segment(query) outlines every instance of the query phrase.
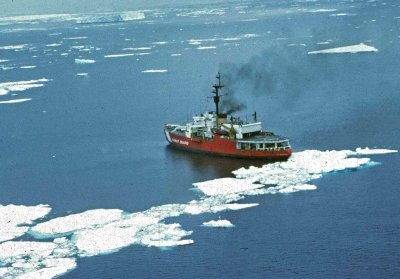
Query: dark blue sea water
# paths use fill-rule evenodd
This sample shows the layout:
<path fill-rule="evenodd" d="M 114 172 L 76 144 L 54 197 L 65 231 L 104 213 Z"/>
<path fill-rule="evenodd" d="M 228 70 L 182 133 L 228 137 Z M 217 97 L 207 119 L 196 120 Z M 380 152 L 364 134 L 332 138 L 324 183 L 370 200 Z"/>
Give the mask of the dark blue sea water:
<path fill-rule="evenodd" d="M 192 115 L 212 108 L 209 97 L 216 72 L 234 74 L 241 67 L 244 72 L 235 79 L 236 97 L 248 107 L 239 113 L 244 119 L 256 111 L 265 128 L 289 137 L 295 152 L 305 150 L 340 150 L 361 147 L 399 149 L 400 82 L 400 5 L 394 1 L 234 2 L 216 5 L 179 7 L 144 11 L 146 19 L 108 24 L 78 24 L 71 22 L 14 23 L 0 26 L 0 58 L 8 61 L 0 63 L 0 83 L 45 79 L 44 86 L 0 95 L 0 101 L 30 97 L 31 101 L 13 104 L 0 104 L 0 204 L 36 205 L 49 204 L 52 210 L 47 219 L 99 208 L 117 208 L 129 212 L 139 212 L 158 205 L 188 202 L 200 196 L 191 183 L 229 176 L 239 167 L 260 166 L 266 162 L 217 158 L 168 149 L 162 130 L 164 123 L 187 123 Z M 244 210 L 181 216 L 168 219 L 165 223 L 180 223 L 184 229 L 193 231 L 194 244 L 164 249 L 133 245 L 111 254 L 77 259 L 78 267 L 61 278 L 400 278 L 400 221 L 399 154 L 369 156 L 380 165 L 359 170 L 330 174 L 313 182 L 318 190 L 287 194 L 249 196 L 244 202 L 260 204 Z M 374 46 L 378 52 L 311 55 L 310 51 L 359 44 Z M 236 227 L 223 229 L 202 227 L 202 223 L 219 217 L 231 221 Z M 74 63 L 77 58 L 96 60 L 90 64 Z M 26 44 L 20 51 L 1 47 Z M 103 56 L 128 53 L 136 55 L 110 58 Z M 145 74 L 144 70 L 168 70 Z M 19 68 L 29 64 L 36 68 Z"/>

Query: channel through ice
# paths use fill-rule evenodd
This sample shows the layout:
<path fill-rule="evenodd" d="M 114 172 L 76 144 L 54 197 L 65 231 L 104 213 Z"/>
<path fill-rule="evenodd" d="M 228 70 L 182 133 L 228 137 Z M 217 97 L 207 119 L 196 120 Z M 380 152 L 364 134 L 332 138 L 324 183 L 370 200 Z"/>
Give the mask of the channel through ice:
<path fill-rule="evenodd" d="M 288 161 L 268 164 L 261 167 L 242 168 L 232 172 L 236 178 L 220 178 L 193 184 L 203 196 L 184 204 L 167 204 L 153 207 L 145 211 L 133 213 L 125 212 L 119 209 L 96 209 L 51 219 L 46 217 L 51 210 L 49 205 L 26 206 L 22 205 L 0 205 L 0 278 L 53 278 L 76 268 L 78 258 L 116 252 L 121 248 L 136 244 L 151 247 L 169 247 L 192 244 L 195 240 L 188 238 L 193 232 L 185 230 L 179 223 L 164 222 L 168 218 L 177 217 L 181 215 L 195 215 L 207 213 L 215 213 L 227 210 L 239 210 L 259 205 L 254 203 L 237 203 L 249 195 L 278 194 L 287 194 L 299 191 L 314 190 L 318 188 L 310 182 L 329 173 L 375 165 L 377 163 L 364 156 L 393 153 L 398 150 L 358 148 L 356 150 L 328 151 L 309 150 L 294 153 Z M 201 225 L 213 229 L 217 227 L 235 227 L 227 220 L 212 220 Z M 33 237 L 33 241 L 18 240 L 18 238 L 28 234 Z"/>

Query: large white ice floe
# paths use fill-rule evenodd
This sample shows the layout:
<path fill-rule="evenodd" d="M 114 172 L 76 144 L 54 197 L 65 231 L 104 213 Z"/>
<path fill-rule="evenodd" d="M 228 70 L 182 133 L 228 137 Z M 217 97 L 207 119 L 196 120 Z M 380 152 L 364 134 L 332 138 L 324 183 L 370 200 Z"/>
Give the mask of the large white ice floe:
<path fill-rule="evenodd" d="M 38 224 L 31 229 L 31 232 L 39 236 L 54 235 L 64 234 L 79 230 L 85 228 L 89 228 L 93 226 L 97 226 L 111 222 L 111 221 L 120 220 L 122 215 L 122 210 L 116 209 L 97 209 L 93 210 L 90 210 L 82 213 L 74 214 L 63 217 L 59 217 L 43 223 Z"/>
<path fill-rule="evenodd" d="M 361 44 L 332 48 L 308 52 L 308 54 L 330 54 L 347 53 L 351 53 L 370 52 L 375 52 L 379 51 L 375 47 L 367 45 L 363 43 L 359 43 Z"/>
<path fill-rule="evenodd" d="M 47 220 L 36 224 L 31 224 L 44 216 L 51 210 L 47 205 L 29 207 L 10 205 L 0 207 L 0 278 L 52 278 L 63 274 L 76 267 L 77 258 L 116 252 L 122 248 L 132 245 L 138 245 L 161 248 L 192 244 L 194 240 L 186 238 L 193 234 L 171 218 L 183 215 L 197 215 L 207 213 L 215 213 L 228 210 L 241 210 L 259 205 L 255 203 L 237 203 L 248 195 L 275 194 L 287 194 L 298 191 L 315 190 L 317 186 L 310 184 L 310 181 L 320 178 L 327 173 L 359 168 L 368 165 L 374 166 L 372 161 L 364 156 L 368 154 L 383 154 L 397 152 L 397 150 L 358 148 L 356 150 L 328 151 L 308 150 L 294 153 L 287 161 L 268 164 L 261 167 L 242 168 L 233 172 L 236 178 L 221 178 L 194 184 L 204 195 L 185 204 L 168 204 L 156 206 L 144 211 L 133 213 L 124 212 L 119 209 L 96 209 Z M 227 220 L 213 220 L 202 224 L 203 226 L 220 227 L 230 227 L 235 226 Z M 15 237 L 23 237 L 26 231 L 35 239 L 40 239 L 40 241 L 15 241 Z"/>
<path fill-rule="evenodd" d="M 4 95 L 11 91 L 24 91 L 32 88 L 43 87 L 45 82 L 48 82 L 49 80 L 45 78 L 40 78 L 42 79 L 30 80 L 9 82 L 6 82 L 0 83 L 0 95 Z"/>

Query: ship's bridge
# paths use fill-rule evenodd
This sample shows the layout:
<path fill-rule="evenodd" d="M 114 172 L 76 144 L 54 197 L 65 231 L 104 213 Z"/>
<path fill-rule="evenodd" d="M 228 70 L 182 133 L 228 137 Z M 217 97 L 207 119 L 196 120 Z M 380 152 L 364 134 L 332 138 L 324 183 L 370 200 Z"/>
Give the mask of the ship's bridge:
<path fill-rule="evenodd" d="M 253 122 L 255 123 L 240 124 L 226 123 L 222 125 L 222 127 L 225 131 L 229 131 L 233 129 L 236 133 L 236 139 L 243 139 L 247 135 L 251 135 L 262 131 L 262 123 L 260 122 Z"/>

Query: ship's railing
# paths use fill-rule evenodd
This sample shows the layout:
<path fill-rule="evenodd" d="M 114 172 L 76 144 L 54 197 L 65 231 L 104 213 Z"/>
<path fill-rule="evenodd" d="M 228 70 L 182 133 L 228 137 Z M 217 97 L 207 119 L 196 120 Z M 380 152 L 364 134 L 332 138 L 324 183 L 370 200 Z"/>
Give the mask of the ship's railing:
<path fill-rule="evenodd" d="M 264 151 L 278 151 L 291 149 L 288 141 L 283 141 L 281 142 L 270 143 L 250 142 L 236 142 L 236 149 L 241 150 L 245 150 Z"/>

